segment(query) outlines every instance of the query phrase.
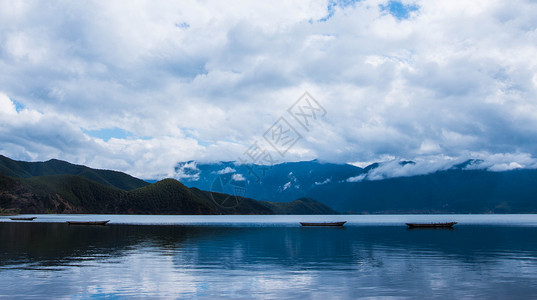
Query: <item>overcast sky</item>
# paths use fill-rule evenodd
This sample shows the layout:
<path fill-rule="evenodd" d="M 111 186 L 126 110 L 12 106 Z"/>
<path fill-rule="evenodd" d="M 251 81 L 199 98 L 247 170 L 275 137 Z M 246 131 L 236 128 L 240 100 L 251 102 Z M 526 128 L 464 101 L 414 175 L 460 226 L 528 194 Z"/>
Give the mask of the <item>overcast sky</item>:
<path fill-rule="evenodd" d="M 22 1 L 0 0 L 0 153 L 14 159 L 35 161 L 55 158 L 99 168 L 120 170 L 142 178 L 159 178 L 173 175 L 173 168 L 178 161 L 210 161 L 250 159 L 245 153 L 257 147 L 269 151 L 275 161 L 319 160 L 362 165 L 375 161 L 412 160 L 425 163 L 430 168 L 442 168 L 446 163 L 471 158 L 485 159 L 488 167 L 499 170 L 521 167 L 536 167 L 537 134 L 537 4 L 533 1 L 367 1 L 128 1 Z M 294 134 L 284 148 L 273 148 L 269 141 L 276 143 L 272 129 L 287 129 Z M 309 123 L 305 127 L 291 114 L 293 107 L 310 113 Z M 310 111 L 299 98 L 307 91 L 312 98 Z"/>

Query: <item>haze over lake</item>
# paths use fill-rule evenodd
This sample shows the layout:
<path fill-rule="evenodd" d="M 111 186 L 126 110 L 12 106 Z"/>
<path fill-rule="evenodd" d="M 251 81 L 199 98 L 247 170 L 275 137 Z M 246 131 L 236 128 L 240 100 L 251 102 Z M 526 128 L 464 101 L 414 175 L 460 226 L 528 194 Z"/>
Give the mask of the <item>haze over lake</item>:
<path fill-rule="evenodd" d="M 537 296 L 537 240 L 537 215 L 459 215 L 323 216 L 249 216 L 154 216 L 39 215 L 33 222 L 9 222 L 7 217 L 0 217 L 0 297 L 16 297 L 27 298 L 47 296 L 53 298 L 127 297 L 131 296 L 177 298 L 326 298 L 388 297 L 403 298 L 531 298 Z M 439 221 L 448 219 L 460 221 L 453 230 L 408 230 L 403 223 L 407 221 Z M 305 228 L 298 225 L 298 220 L 325 221 L 343 219 L 350 221 L 344 228 Z M 64 220 L 104 219 L 112 219 L 108 226 L 68 226 Z"/>

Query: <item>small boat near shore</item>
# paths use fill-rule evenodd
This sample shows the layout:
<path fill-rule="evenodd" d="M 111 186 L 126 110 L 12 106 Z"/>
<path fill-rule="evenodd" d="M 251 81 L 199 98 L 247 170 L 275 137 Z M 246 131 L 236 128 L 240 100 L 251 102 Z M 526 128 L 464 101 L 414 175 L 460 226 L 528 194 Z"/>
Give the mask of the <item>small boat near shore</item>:
<path fill-rule="evenodd" d="M 10 217 L 11 220 L 22 221 L 31 221 L 37 218 L 38 217 Z"/>
<path fill-rule="evenodd" d="M 303 226 L 343 226 L 346 222 L 347 221 L 343 221 L 341 222 L 301 222 L 299 223 Z"/>
<path fill-rule="evenodd" d="M 65 221 L 70 225 L 106 225 L 111 220 L 107 220 L 105 221 Z"/>
<path fill-rule="evenodd" d="M 443 223 L 406 223 L 409 229 L 416 228 L 451 228 L 458 222 L 447 222 Z"/>

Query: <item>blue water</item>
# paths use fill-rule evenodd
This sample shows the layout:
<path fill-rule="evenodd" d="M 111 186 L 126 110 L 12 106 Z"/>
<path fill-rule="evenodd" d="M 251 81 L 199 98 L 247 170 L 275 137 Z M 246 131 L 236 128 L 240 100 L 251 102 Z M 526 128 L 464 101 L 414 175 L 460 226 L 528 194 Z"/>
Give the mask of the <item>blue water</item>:
<path fill-rule="evenodd" d="M 426 298 L 449 299 L 529 299 L 537 297 L 537 215 L 400 215 L 378 216 L 131 216 L 101 215 L 38 215 L 37 219 L 30 222 L 11 222 L 8 217 L 0 217 L 0 297 L 37 299 L 48 298 L 62 299 L 113 298 L 192 298 L 349 299 L 374 297 L 401 299 Z M 453 230 L 424 229 L 408 230 L 404 222 L 438 222 L 459 221 Z M 348 220 L 344 228 L 302 228 L 297 221 L 330 221 Z M 66 220 L 109 220 L 108 226 L 68 226 Z"/>

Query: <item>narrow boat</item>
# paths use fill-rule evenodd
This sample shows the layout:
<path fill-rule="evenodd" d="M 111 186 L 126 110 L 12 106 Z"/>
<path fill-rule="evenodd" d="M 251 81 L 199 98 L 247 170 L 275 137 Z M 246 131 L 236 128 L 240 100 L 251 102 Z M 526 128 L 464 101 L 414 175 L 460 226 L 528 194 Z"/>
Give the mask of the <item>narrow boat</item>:
<path fill-rule="evenodd" d="M 9 219 L 14 220 L 27 221 L 31 221 L 37 218 L 38 217 L 12 217 Z"/>
<path fill-rule="evenodd" d="M 453 225 L 457 224 L 457 222 L 446 222 L 444 223 L 407 223 L 405 224 L 409 227 L 407 228 L 452 228 Z"/>
<path fill-rule="evenodd" d="M 66 222 L 70 225 L 103 225 L 107 224 L 110 220 L 105 220 L 107 221 L 68 221 Z"/>
<path fill-rule="evenodd" d="M 322 222 L 318 223 L 312 222 L 301 222 L 299 223 L 303 226 L 342 226 L 347 222 L 345 221 L 341 222 Z"/>

